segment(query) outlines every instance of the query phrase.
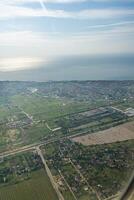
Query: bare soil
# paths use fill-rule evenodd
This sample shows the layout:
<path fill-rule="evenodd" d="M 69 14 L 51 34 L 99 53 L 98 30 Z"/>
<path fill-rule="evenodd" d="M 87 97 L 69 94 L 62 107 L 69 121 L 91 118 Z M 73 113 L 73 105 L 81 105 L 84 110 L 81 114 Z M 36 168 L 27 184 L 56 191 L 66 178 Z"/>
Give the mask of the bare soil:
<path fill-rule="evenodd" d="M 73 141 L 80 143 L 87 146 L 90 145 L 105 144 L 117 142 L 129 140 L 134 139 L 134 120 L 133 122 L 125 123 L 125 124 L 102 131 L 96 132 L 98 133 L 89 134 L 82 136 L 73 138 Z"/>

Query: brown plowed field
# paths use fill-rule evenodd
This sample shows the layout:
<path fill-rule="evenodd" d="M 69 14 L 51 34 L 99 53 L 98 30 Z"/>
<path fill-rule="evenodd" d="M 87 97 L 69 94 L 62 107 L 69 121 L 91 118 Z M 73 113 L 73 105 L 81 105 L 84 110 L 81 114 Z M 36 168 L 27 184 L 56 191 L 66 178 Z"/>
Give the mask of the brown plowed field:
<path fill-rule="evenodd" d="M 91 134 L 86 134 L 88 135 L 73 138 L 73 141 L 81 143 L 88 146 L 89 145 L 105 144 L 117 142 L 122 141 L 131 140 L 129 139 L 134 139 L 134 122 L 130 122 L 122 125 L 117 126 L 106 130 Z"/>

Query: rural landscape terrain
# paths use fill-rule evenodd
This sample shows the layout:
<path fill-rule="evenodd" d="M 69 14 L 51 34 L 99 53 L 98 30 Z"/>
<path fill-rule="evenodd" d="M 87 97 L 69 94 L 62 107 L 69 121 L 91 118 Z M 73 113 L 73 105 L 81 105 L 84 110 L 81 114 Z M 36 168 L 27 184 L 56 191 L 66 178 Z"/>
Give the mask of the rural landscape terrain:
<path fill-rule="evenodd" d="M 81 81 L 39 82 L 16 82 L 4 81 L 0 83 L 0 200 L 121 200 L 134 176 L 134 85 L 134 81 Z M 134 191 L 132 187 L 133 193 L 123 200 L 134 200 Z"/>

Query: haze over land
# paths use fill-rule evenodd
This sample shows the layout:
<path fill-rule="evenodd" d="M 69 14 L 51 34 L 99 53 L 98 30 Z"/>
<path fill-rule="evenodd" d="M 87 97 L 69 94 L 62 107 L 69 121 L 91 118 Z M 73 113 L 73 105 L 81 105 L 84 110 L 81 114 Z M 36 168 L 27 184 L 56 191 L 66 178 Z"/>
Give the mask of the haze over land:
<path fill-rule="evenodd" d="M 134 55 L 134 0 L 0 0 L 0 200 L 109 200 L 125 200 L 125 196 L 131 196 L 131 200 L 134 199 L 134 172 Z"/>

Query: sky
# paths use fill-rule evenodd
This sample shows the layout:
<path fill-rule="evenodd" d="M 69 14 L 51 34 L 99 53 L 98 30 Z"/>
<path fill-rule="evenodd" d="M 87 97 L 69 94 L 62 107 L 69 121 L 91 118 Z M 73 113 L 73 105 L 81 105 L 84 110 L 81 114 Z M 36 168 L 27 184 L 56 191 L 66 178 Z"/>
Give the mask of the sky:
<path fill-rule="evenodd" d="M 134 0 L 0 0 L 0 80 L 22 80 L 37 81 L 60 80 L 99 80 L 126 80 L 134 79 Z"/>

